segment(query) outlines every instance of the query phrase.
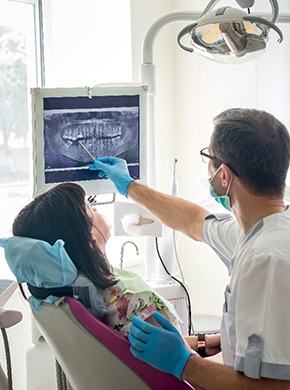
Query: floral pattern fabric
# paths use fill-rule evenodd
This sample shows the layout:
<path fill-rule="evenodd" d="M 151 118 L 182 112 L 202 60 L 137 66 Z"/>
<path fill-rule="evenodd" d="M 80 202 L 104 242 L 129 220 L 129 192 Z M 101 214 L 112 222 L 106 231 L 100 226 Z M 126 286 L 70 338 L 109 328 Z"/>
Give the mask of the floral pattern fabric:
<path fill-rule="evenodd" d="M 159 311 L 163 309 L 174 325 L 178 327 L 178 325 L 181 321 L 172 304 L 162 297 L 156 292 L 138 275 L 132 272 L 126 270 L 114 268 L 114 273 L 118 282 L 111 287 L 104 289 L 99 288 L 83 274 L 79 274 L 73 285 L 74 289 L 74 296 L 78 299 L 98 318 L 110 327 L 124 336 L 128 336 L 130 328 L 132 317 L 137 316 L 145 320 L 152 315 L 153 311 Z"/>
<path fill-rule="evenodd" d="M 105 323 L 111 328 L 117 331 L 124 336 L 128 336 L 132 317 L 137 316 L 144 320 L 151 316 L 154 311 L 165 309 L 170 319 L 174 321 L 175 320 L 161 299 L 151 291 L 139 293 L 127 293 L 123 294 L 122 288 L 117 284 L 112 287 L 105 290 L 103 297 L 106 308 L 107 306 L 107 311 L 102 320 Z"/>

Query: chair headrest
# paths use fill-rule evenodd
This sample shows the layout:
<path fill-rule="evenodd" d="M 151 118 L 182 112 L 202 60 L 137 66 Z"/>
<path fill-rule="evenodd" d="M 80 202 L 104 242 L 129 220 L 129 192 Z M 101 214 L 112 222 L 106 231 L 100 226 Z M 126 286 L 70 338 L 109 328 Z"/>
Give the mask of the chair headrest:
<path fill-rule="evenodd" d="M 49 288 L 66 286 L 72 283 L 77 278 L 77 270 L 75 266 L 64 248 L 64 242 L 58 239 L 53 246 L 44 241 L 23 237 L 14 236 L 9 238 L 0 239 L 0 246 L 4 247 L 6 260 L 11 270 L 16 277 L 19 283 L 27 282 L 33 286 Z"/>
<path fill-rule="evenodd" d="M 24 237 L 14 236 L 13 237 L 0 239 L 0 246 L 4 247 L 6 260 L 12 272 L 17 279 L 18 283 L 22 283 L 26 282 L 35 287 L 53 288 L 67 286 L 74 282 L 78 275 L 77 269 L 64 248 L 64 242 L 59 239 L 52 245 L 44 241 Z"/>

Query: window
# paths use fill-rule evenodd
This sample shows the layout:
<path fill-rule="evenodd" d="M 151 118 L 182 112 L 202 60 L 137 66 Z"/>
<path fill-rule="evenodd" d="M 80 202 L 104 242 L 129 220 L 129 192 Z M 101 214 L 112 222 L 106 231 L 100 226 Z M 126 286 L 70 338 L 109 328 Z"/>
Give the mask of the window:
<path fill-rule="evenodd" d="M 38 0 L 13 1 L 7 0 L 0 0 L 0 151 L 0 194 L 1 198 L 0 211 L 1 218 L 0 237 L 11 236 L 11 226 L 14 218 L 20 209 L 32 199 L 32 155 L 31 150 L 32 144 L 30 98 L 30 88 L 38 86 L 53 87 L 78 87 L 91 86 L 102 83 L 132 82 L 131 60 L 131 41 L 130 0 L 82 0 L 43 0 L 43 36 L 44 40 L 43 65 L 45 72 L 42 85 L 38 77 L 41 68 L 40 57 L 36 57 L 38 40 L 40 35 L 38 24 Z M 12 277 L 4 259 L 4 252 L 0 250 L 1 270 L 0 278 Z M 103 206 L 105 213 L 112 213 L 111 206 Z"/>
<path fill-rule="evenodd" d="M 131 28 L 130 0 L 108 0 L 104 1 L 98 0 L 45 0 L 43 9 L 44 29 L 43 33 L 44 39 L 45 87 L 92 87 L 98 84 L 107 83 L 132 83 Z M 113 264 L 119 264 L 121 244 L 125 241 L 124 237 L 114 237 L 109 240 L 106 248 L 108 257 Z M 109 221 L 113 224 L 113 205 L 97 206 L 98 211 L 106 216 Z M 69 17 L 65 17 L 69 12 Z"/>
<path fill-rule="evenodd" d="M 17 212 L 30 199 L 32 186 L 30 172 L 31 162 L 31 134 L 29 106 L 29 85 L 36 84 L 35 32 L 34 25 L 34 5 L 32 1 L 28 4 L 13 2 L 6 0 L 0 0 L 0 104 L 1 108 L 0 121 L 0 194 L 1 198 L 0 209 L 1 220 L 0 231 L 0 237 L 10 236 L 12 222 Z M 7 262 L 2 262 L 3 252 L 2 249 L 0 253 L 1 269 L 0 279 L 8 276 L 10 271 L 4 269 Z"/>
<path fill-rule="evenodd" d="M 44 50 L 45 72 L 45 87 L 78 87 L 93 86 L 100 83 L 127 82 L 132 82 L 131 57 L 131 33 L 130 0 L 109 0 L 103 1 L 97 0 L 45 0 L 43 9 L 44 25 Z"/>

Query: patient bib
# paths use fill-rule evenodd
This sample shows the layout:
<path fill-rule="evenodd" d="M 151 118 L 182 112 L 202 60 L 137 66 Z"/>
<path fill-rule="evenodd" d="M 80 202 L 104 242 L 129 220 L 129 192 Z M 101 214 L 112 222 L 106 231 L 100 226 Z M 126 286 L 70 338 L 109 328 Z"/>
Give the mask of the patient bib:
<path fill-rule="evenodd" d="M 181 324 L 182 322 L 173 305 L 158 293 L 152 288 L 138 275 L 132 272 L 123 269 L 115 268 L 113 270 L 115 276 L 118 281 L 118 285 L 120 286 L 123 291 L 124 296 L 126 293 L 133 294 L 151 293 L 153 298 L 152 299 L 156 298 L 155 304 L 158 305 L 158 299 L 172 314 Z"/>

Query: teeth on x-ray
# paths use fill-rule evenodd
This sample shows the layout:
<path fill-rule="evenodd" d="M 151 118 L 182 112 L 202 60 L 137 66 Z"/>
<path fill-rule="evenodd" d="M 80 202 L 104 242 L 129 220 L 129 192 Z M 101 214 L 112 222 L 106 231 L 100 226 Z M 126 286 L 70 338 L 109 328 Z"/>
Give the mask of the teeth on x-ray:
<path fill-rule="evenodd" d="M 65 143 L 64 149 L 66 150 L 71 146 L 73 142 L 69 140 Z"/>
<path fill-rule="evenodd" d="M 94 137 L 98 138 L 103 137 L 116 137 L 122 135 L 121 125 L 99 122 L 88 124 L 79 124 L 80 127 L 72 129 L 72 128 L 65 129 L 63 136 L 64 139 L 68 139 L 74 141 L 84 138 L 89 137 Z"/>
<path fill-rule="evenodd" d="M 47 115 L 45 123 L 47 150 L 47 162 L 49 159 L 49 149 L 54 153 L 65 156 L 74 161 L 81 163 L 90 163 L 91 159 L 79 143 L 80 140 L 91 153 L 94 156 L 99 157 L 107 155 L 122 156 L 125 152 L 128 159 L 138 151 L 138 128 L 139 124 L 138 119 L 138 113 L 135 109 L 129 110 L 120 110 L 114 110 L 107 112 L 84 112 L 62 113 Z M 49 162 L 46 167 L 49 167 Z"/>
<path fill-rule="evenodd" d="M 124 143 L 124 141 L 120 138 L 122 137 L 117 137 L 112 140 L 114 146 L 117 148 L 123 145 Z"/>

